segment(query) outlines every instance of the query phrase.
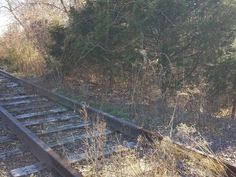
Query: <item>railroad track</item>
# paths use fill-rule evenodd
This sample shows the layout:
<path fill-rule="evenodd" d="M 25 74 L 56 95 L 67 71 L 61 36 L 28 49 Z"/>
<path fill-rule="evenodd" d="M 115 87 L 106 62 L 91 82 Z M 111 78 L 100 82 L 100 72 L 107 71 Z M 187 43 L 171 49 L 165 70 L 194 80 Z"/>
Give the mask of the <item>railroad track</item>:
<path fill-rule="evenodd" d="M 22 176 L 44 172 L 51 174 L 51 169 L 59 175 L 65 177 L 83 176 L 80 171 L 73 169 L 71 164 L 79 163 L 88 160 L 87 149 L 91 142 L 102 139 L 105 145 L 102 147 L 103 155 L 109 156 L 118 152 L 125 152 L 130 150 L 137 146 L 137 140 L 140 135 L 151 143 L 155 140 L 162 141 L 163 137 L 158 133 L 149 131 L 133 124 L 96 109 L 79 103 L 62 96 L 47 91 L 33 84 L 13 76 L 1 70 L 0 71 L 0 128 L 3 129 L 5 125 L 9 128 L 14 135 L 10 136 L 9 131 L 3 130 L 8 132 L 0 137 L 0 145 L 11 142 L 13 145 L 16 140 L 23 148 L 14 147 L 11 149 L 6 149 L 0 153 L 0 159 L 9 159 L 17 157 L 24 157 L 27 153 L 36 158 L 30 163 L 22 164 L 14 169 L 10 169 L 11 176 Z M 222 161 L 229 176 L 236 176 L 236 167 L 226 162 Z M 199 154 L 204 157 L 215 159 L 206 154 L 199 152 L 176 143 L 174 145 L 186 151 L 190 151 Z M 102 128 L 98 129 L 98 124 L 106 124 Z M 94 158 L 99 158 L 97 153 Z"/>
<path fill-rule="evenodd" d="M 40 163 L 40 162 L 30 151 L 16 136 L 16 135 L 5 127 L 1 119 L 0 120 L 0 162 L 4 162 L 5 163 L 0 163 L 0 175 L 1 177 L 14 176 L 19 176 L 26 175 L 32 173 L 38 173 L 40 169 L 40 175 L 37 176 L 54 177 L 56 173 L 46 168 L 45 164 Z"/>

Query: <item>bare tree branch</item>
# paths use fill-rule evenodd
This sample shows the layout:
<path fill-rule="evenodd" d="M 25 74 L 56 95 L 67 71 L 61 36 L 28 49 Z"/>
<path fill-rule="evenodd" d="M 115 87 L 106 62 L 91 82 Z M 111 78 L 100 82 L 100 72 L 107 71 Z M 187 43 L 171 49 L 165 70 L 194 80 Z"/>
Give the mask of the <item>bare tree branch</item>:
<path fill-rule="evenodd" d="M 5 0 L 6 4 L 7 2 L 8 7 L 6 6 L 1 6 L 0 8 L 4 8 L 8 10 L 18 23 L 27 31 L 28 31 L 27 28 L 23 23 L 18 17 L 15 13 L 15 12 L 11 3 L 10 0 Z"/>
<path fill-rule="evenodd" d="M 61 3 L 64 9 L 64 11 L 67 15 L 68 13 L 68 11 L 65 5 L 63 0 L 60 0 Z"/>
<path fill-rule="evenodd" d="M 55 8 L 64 12 L 64 8 L 63 10 L 62 8 L 55 5 L 56 4 L 42 2 L 30 2 L 25 5 L 32 5 L 30 6 L 39 5 L 43 5 Z"/>

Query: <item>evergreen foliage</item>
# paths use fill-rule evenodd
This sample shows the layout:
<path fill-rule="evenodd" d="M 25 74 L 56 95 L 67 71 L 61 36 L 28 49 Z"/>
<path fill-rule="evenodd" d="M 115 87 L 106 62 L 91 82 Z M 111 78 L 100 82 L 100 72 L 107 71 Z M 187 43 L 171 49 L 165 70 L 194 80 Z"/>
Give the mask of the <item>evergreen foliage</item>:
<path fill-rule="evenodd" d="M 63 66 L 63 71 L 68 71 L 78 65 L 85 64 L 91 65 L 99 63 L 109 70 L 114 70 L 117 66 L 122 67 L 122 70 L 134 72 L 133 67 L 148 63 L 155 63 L 154 68 L 161 79 L 160 86 L 163 94 L 170 89 L 179 89 L 184 83 L 197 84 L 205 78 L 211 79 L 210 85 L 216 88 L 214 92 L 221 91 L 230 87 L 233 88 L 229 83 L 235 74 L 235 59 L 232 54 L 236 52 L 232 50 L 232 44 L 235 38 L 236 10 L 235 1 L 221 0 L 138 0 L 133 1 L 129 0 L 87 0 L 84 7 L 79 9 L 71 8 L 70 14 L 69 24 L 65 29 L 65 40 L 57 42 L 60 37 L 56 35 L 53 36 L 56 42 L 52 49 L 52 53 L 55 57 L 59 58 Z M 62 51 L 57 52 L 57 48 L 62 48 L 63 45 L 63 55 L 61 55 Z M 54 34 L 59 33 L 55 29 Z M 231 52 L 231 57 L 227 54 Z"/>

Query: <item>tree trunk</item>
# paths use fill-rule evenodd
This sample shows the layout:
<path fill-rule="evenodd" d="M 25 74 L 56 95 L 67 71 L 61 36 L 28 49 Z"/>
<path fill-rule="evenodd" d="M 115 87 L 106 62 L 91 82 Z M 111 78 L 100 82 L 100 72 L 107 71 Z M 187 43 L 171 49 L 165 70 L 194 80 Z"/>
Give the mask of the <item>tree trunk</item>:
<path fill-rule="evenodd" d="M 236 108 L 236 75 L 235 73 L 233 84 L 233 96 L 232 109 L 231 118 L 234 119 L 235 118 Z"/>
<path fill-rule="evenodd" d="M 232 109 L 231 118 L 234 119 L 235 118 L 236 108 L 236 95 L 234 95 L 232 106 L 233 106 Z"/>

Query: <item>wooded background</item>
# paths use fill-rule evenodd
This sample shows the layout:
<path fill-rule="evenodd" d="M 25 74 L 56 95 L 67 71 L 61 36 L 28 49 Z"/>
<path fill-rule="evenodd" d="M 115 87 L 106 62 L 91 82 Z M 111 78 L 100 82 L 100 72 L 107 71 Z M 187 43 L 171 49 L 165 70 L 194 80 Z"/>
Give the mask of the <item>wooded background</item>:
<path fill-rule="evenodd" d="M 231 117 L 235 116 L 236 98 L 236 44 L 235 40 L 236 30 L 236 0 L 88 0 L 82 1 L 76 0 L 72 1 L 66 0 L 1 0 L 0 13 L 11 15 L 12 19 L 6 31 L 0 38 L 0 61 L 2 65 L 7 66 L 9 70 L 38 75 L 45 75 L 56 72 L 59 77 L 64 77 L 79 68 L 83 71 L 91 70 L 105 82 L 105 88 L 111 94 L 115 88 L 122 88 L 130 101 L 131 108 L 135 112 L 138 104 L 145 102 L 152 103 L 152 90 L 158 91 L 164 105 L 168 105 L 168 99 L 173 99 L 180 93 L 186 92 L 192 100 L 200 99 L 197 109 L 201 112 L 213 113 L 222 108 L 229 108 Z M 198 96 L 194 97 L 194 90 L 198 90 Z M 208 109 L 210 104 L 212 109 Z"/>

